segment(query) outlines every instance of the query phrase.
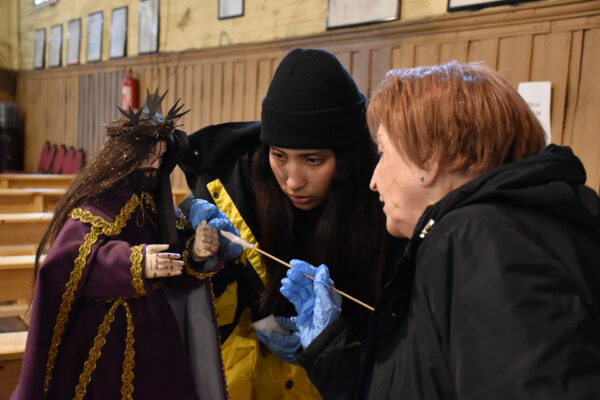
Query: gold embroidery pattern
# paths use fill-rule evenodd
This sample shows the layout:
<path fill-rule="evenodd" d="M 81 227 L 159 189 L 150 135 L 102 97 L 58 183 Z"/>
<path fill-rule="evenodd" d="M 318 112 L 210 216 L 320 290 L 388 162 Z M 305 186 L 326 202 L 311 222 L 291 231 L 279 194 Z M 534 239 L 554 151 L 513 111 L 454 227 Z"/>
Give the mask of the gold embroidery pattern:
<path fill-rule="evenodd" d="M 86 393 L 87 386 L 91 379 L 91 375 L 95 369 L 97 360 L 98 360 L 101 354 L 101 350 L 106 342 L 106 336 L 110 330 L 110 326 L 114 320 L 114 316 L 116 309 L 123 301 L 121 298 L 112 305 L 98 329 L 98 333 L 94 339 L 92 348 L 90 349 L 88 358 L 84 364 L 83 371 L 79 377 L 79 382 L 75 390 L 75 400 L 83 399 Z"/>
<path fill-rule="evenodd" d="M 193 227 L 181 210 L 178 207 L 178 209 L 180 216 L 176 221 L 176 228 L 180 230 L 191 229 L 193 229 Z"/>
<path fill-rule="evenodd" d="M 114 315 L 117 308 L 122 305 L 125 309 L 127 324 L 126 342 L 125 355 L 123 365 L 122 383 L 121 390 L 122 399 L 132 399 L 133 387 L 132 383 L 133 379 L 134 356 L 135 354 L 133 347 L 134 342 L 132 316 L 127 302 L 122 298 L 118 298 L 112 305 L 98 329 L 98 333 L 94 339 L 92 348 L 90 349 L 88 358 L 84 364 L 83 371 L 79 377 L 79 382 L 75 390 L 75 400 L 80 400 L 84 398 L 86 393 L 87 387 L 91 380 L 91 376 L 95 369 L 97 362 L 101 355 L 101 351 L 106 342 L 106 337 L 110 331 L 110 327 L 114 319 Z"/>
<path fill-rule="evenodd" d="M 97 241 L 100 234 L 108 236 L 113 236 L 118 235 L 125 226 L 134 211 L 141 203 L 140 198 L 134 193 L 120 211 L 119 215 L 117 215 L 114 222 L 110 223 L 106 221 L 101 217 L 93 215 L 90 211 L 83 210 L 80 208 L 76 208 L 71 211 L 70 217 L 92 225 L 90 231 L 85 237 L 83 244 L 80 246 L 78 256 L 74 262 L 74 266 L 69 279 L 65 287 L 54 328 L 47 361 L 44 388 L 44 395 L 47 393 L 58 351 L 69 315 L 76 290 L 87 262 L 87 258 L 90 254 L 92 245 Z"/>
<path fill-rule="evenodd" d="M 132 383 L 134 377 L 133 370 L 135 363 L 134 359 L 135 351 L 133 347 L 134 341 L 134 328 L 132 320 L 132 315 L 129 306 L 125 300 L 123 303 L 125 309 L 127 322 L 126 345 L 123 366 L 121 394 L 123 399 L 131 400 L 134 389 Z"/>
<path fill-rule="evenodd" d="M 157 213 L 157 209 L 153 197 L 150 193 L 146 192 L 142 192 L 141 198 L 145 205 L 149 207 L 155 214 Z"/>
<path fill-rule="evenodd" d="M 137 294 L 139 296 L 147 295 L 142 278 L 142 272 L 141 263 L 143 258 L 142 251 L 143 245 L 139 245 L 131 247 L 131 251 L 130 259 L 132 264 L 131 268 L 132 280 L 132 286 L 134 287 Z"/>
<path fill-rule="evenodd" d="M 186 271 L 189 275 L 193 276 L 199 279 L 203 279 L 210 278 L 216 274 L 222 267 L 215 271 L 207 273 L 202 273 L 195 271 L 189 266 L 188 261 L 189 249 L 190 245 L 195 238 L 193 235 L 186 243 L 182 256 L 184 263 Z"/>

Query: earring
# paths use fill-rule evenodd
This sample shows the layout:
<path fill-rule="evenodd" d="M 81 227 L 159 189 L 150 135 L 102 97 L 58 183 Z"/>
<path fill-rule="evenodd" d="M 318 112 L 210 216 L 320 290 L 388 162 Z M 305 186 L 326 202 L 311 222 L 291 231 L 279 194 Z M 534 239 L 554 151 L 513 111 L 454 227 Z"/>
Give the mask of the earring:
<path fill-rule="evenodd" d="M 424 178 L 422 175 L 420 178 L 420 183 L 423 184 L 424 182 Z"/>

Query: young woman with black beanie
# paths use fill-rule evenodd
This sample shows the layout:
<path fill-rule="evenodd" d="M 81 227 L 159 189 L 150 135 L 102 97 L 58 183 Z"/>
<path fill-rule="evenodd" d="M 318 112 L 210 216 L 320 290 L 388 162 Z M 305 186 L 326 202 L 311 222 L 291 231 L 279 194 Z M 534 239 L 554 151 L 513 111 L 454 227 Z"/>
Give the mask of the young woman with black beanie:
<path fill-rule="evenodd" d="M 276 71 L 263 102 L 260 122 L 227 123 L 204 128 L 189 137 L 190 150 L 181 165 L 195 199 L 188 199 L 181 206 L 190 219 L 200 221 L 205 216 L 196 214 L 193 205 L 206 201 L 216 204 L 235 226 L 243 239 L 284 260 L 296 258 L 315 263 L 327 263 L 336 287 L 367 303 L 375 304 L 386 254 L 400 251 L 401 243 L 391 241 L 385 230 L 385 219 L 376 196 L 367 186 L 378 159 L 366 123 L 366 101 L 348 72 L 332 53 L 317 49 L 295 49 L 284 57 Z M 230 399 L 298 399 L 321 398 L 301 367 L 295 364 L 294 351 L 301 345 L 296 337 L 256 331 L 251 324 L 269 315 L 288 316 L 295 314 L 292 305 L 279 293 L 280 283 L 286 272 L 285 268 L 252 250 L 246 249 L 213 277 L 214 290 L 224 366 Z M 365 338 L 371 312 L 350 302 L 344 302 L 343 314 L 359 338 Z"/>

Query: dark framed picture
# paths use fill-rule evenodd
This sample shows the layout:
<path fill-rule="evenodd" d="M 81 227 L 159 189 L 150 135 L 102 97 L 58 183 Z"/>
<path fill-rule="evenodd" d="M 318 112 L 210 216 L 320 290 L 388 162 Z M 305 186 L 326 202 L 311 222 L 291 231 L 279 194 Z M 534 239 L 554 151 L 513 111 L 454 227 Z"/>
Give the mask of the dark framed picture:
<path fill-rule="evenodd" d="M 39 69 L 44 68 L 45 52 L 45 40 L 46 32 L 45 28 L 43 29 L 39 29 L 35 31 L 34 36 L 34 57 L 33 64 L 34 68 Z"/>
<path fill-rule="evenodd" d="M 126 53 L 127 23 L 128 9 L 127 5 L 124 7 L 116 8 L 112 10 L 111 19 L 109 57 L 112 58 L 120 58 L 125 57 Z"/>
<path fill-rule="evenodd" d="M 157 53 L 158 49 L 159 21 L 159 0 L 140 0 L 139 9 L 139 54 Z"/>
<path fill-rule="evenodd" d="M 328 4 L 326 28 L 331 29 L 352 26 L 362 25 L 395 20 L 399 18 L 400 8 L 400 0 L 328 0 Z"/>
<path fill-rule="evenodd" d="M 87 20 L 88 29 L 87 30 L 87 56 L 86 61 L 91 62 L 100 61 L 102 56 L 102 42 L 103 20 L 103 11 L 99 11 L 88 15 Z"/>
<path fill-rule="evenodd" d="M 49 67 L 57 67 L 61 65 L 62 45 L 62 24 L 58 24 L 51 27 L 49 31 L 48 46 L 49 51 L 48 60 Z"/>
<path fill-rule="evenodd" d="M 81 33 L 81 19 L 79 18 L 74 20 L 69 21 L 67 27 L 67 42 L 66 65 L 75 65 L 79 64 L 80 51 Z"/>
<path fill-rule="evenodd" d="M 448 0 L 447 11 L 456 11 L 469 9 L 474 10 L 492 6 L 495 6 L 512 4 L 512 5 L 524 2 L 533 1 L 537 0 Z"/>
<path fill-rule="evenodd" d="M 218 19 L 227 19 L 231 18 L 240 17 L 244 15 L 244 0 L 219 0 L 218 5 L 219 3 L 218 12 Z"/>

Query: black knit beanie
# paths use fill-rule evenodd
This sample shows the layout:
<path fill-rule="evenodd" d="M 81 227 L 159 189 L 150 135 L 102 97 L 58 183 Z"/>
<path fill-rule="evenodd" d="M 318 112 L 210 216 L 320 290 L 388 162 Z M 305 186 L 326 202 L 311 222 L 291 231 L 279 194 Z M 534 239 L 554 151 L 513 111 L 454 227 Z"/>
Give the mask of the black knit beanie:
<path fill-rule="evenodd" d="M 283 148 L 310 149 L 326 148 L 331 149 L 352 145 L 369 135 L 366 120 L 365 98 L 350 75 L 333 54 L 324 50 L 316 49 L 302 49 L 298 48 L 291 51 L 283 58 L 276 71 L 263 101 L 261 114 L 262 126 L 260 138 L 263 143 Z"/>

